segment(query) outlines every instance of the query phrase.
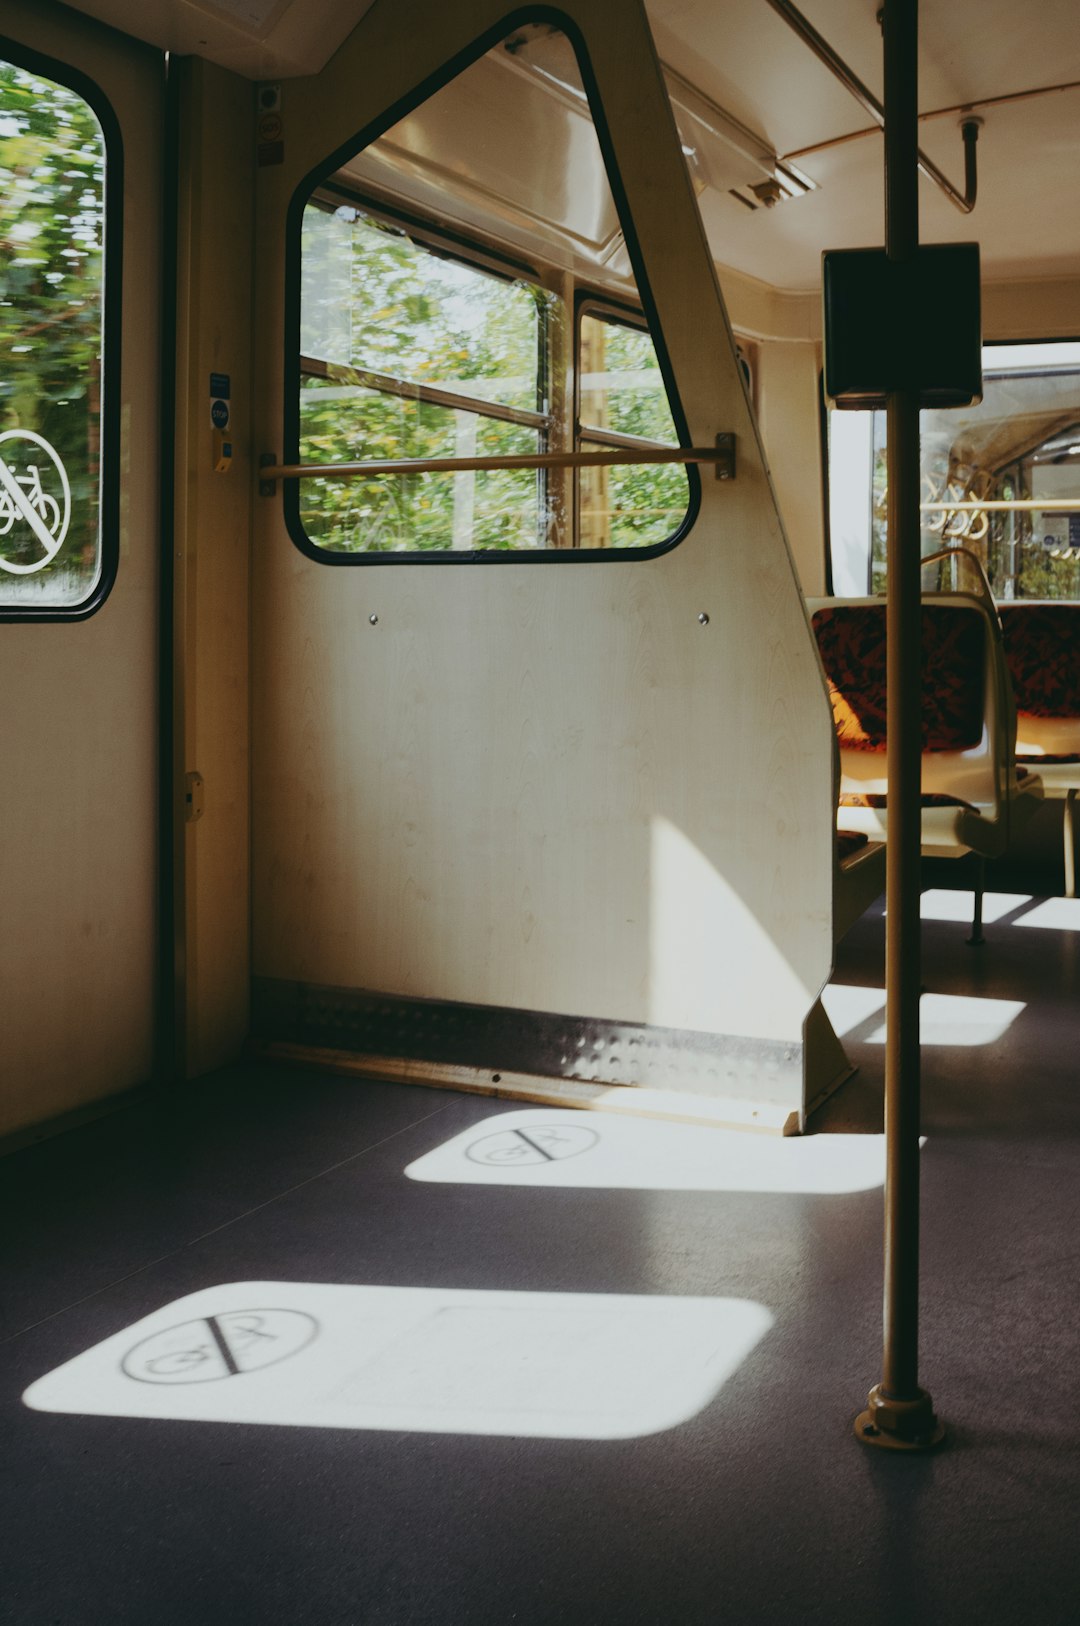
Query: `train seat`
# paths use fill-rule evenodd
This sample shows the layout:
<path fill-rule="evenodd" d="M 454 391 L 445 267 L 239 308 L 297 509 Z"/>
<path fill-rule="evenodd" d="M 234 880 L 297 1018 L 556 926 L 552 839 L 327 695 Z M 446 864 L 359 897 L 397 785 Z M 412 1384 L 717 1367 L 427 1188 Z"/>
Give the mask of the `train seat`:
<path fill-rule="evenodd" d="M 930 857 L 998 857 L 1042 800 L 1042 785 L 1035 774 L 1018 772 L 1015 760 L 1016 719 L 998 620 L 991 605 L 974 595 L 950 592 L 924 596 L 922 612 L 923 655 L 922 852 Z M 865 833 L 872 842 L 888 840 L 886 705 L 886 607 L 880 599 L 812 599 L 808 606 L 832 701 L 838 743 L 840 776 L 838 826 Z"/>
<path fill-rule="evenodd" d="M 1062 602 L 1010 601 L 1001 606 L 1005 653 L 1014 693 L 1017 717 L 1016 762 L 1040 776 L 1046 797 L 1065 799 L 1063 826 L 1066 896 L 1076 897 L 1074 807 L 1080 787 L 1080 604 Z"/>
<path fill-rule="evenodd" d="M 883 842 L 871 840 L 865 831 L 848 829 L 842 826 L 837 829 L 834 872 L 833 905 L 834 937 L 837 942 L 883 891 L 885 886 L 885 848 Z"/>

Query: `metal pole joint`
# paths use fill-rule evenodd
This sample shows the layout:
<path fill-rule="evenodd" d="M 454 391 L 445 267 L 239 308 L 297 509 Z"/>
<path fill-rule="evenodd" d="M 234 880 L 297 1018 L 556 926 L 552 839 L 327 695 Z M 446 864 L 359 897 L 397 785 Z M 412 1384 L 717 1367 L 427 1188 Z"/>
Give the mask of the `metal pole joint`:
<path fill-rule="evenodd" d="M 883 1384 L 879 1384 L 869 1392 L 867 1408 L 856 1419 L 855 1432 L 862 1442 L 894 1450 L 923 1451 L 935 1448 L 945 1441 L 945 1428 L 935 1415 L 929 1393 L 917 1388 L 912 1399 L 899 1399 L 888 1394 Z"/>

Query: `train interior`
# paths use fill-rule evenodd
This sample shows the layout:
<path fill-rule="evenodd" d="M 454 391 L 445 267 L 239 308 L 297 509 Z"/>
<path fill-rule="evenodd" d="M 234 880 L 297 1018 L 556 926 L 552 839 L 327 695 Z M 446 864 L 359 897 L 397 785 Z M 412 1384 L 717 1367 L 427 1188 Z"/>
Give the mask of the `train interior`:
<path fill-rule="evenodd" d="M 1080 777 L 1080 32 L 1071 1 L 925 0 L 918 7 L 919 241 L 942 256 L 898 348 L 974 359 L 976 382 L 960 402 L 941 390 L 921 411 L 921 1369 L 948 1432 L 940 1454 L 866 1450 L 851 1427 L 881 1361 L 887 907 L 890 828 L 884 607 L 890 542 L 886 410 L 859 370 L 899 318 L 863 281 L 842 359 L 823 313 L 823 254 L 883 246 L 882 30 L 875 0 L 568 0 L 556 6 L 473 0 L 0 0 L 0 682 L 3 749 L 0 970 L 0 1308 L 7 1466 L 0 1617 L 16 1625 L 591 1623 L 1075 1621 L 1080 1424 L 1067 1399 L 1080 1354 L 1074 1238 L 1080 1233 L 1080 1109 L 1075 1068 L 1080 935 L 1074 820 Z M 977 254 L 978 281 L 955 297 L 946 278 Z"/>

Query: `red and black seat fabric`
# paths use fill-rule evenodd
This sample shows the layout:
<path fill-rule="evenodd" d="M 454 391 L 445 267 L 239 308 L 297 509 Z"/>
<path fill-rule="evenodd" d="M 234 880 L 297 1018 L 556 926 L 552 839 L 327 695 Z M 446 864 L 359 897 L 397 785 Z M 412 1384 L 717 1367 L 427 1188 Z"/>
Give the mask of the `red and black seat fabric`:
<path fill-rule="evenodd" d="M 1012 682 L 1018 717 L 1035 718 L 1080 717 L 1080 621 L 1076 605 L 1030 603 L 1011 606 L 1003 616 L 1005 654 Z M 1080 752 L 1026 753 L 1020 750 L 1017 759 L 1041 765 L 1080 763 Z"/>
<path fill-rule="evenodd" d="M 840 746 L 850 750 L 885 753 L 886 745 L 886 606 L 840 604 L 817 610 L 811 618 L 828 684 Z M 957 613 L 945 605 L 922 605 L 922 727 L 924 752 L 966 750 L 980 744 L 984 718 L 985 629 L 981 616 Z"/>

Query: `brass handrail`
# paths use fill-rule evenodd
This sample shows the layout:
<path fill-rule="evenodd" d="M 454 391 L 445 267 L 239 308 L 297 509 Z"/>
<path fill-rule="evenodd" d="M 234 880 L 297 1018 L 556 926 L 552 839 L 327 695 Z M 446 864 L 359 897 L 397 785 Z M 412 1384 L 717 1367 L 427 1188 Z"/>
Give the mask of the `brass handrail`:
<path fill-rule="evenodd" d="M 769 4 L 807 45 L 824 65 L 854 97 L 880 128 L 885 129 L 885 108 L 834 49 L 789 0 L 766 0 Z M 982 119 L 970 114 L 962 119 L 961 128 L 964 153 L 964 193 L 960 192 L 931 159 L 916 144 L 913 149 L 918 169 L 938 186 L 948 199 L 963 213 L 970 213 L 977 199 L 977 175 L 976 144 Z"/>
<path fill-rule="evenodd" d="M 1061 498 L 1049 497 L 1043 499 L 986 500 L 943 501 L 923 502 L 919 505 L 921 511 L 1040 511 L 1049 512 L 1080 511 L 1080 498 Z"/>
<path fill-rule="evenodd" d="M 484 471 L 577 468 L 659 464 L 680 465 L 713 463 L 717 480 L 733 480 L 736 469 L 736 436 L 732 433 L 717 434 L 715 447 L 627 448 L 611 451 L 552 452 L 493 456 L 369 460 L 339 463 L 278 463 L 271 452 L 260 457 L 259 474 L 261 495 L 272 495 L 278 480 L 316 477 L 347 478 L 382 475 Z"/>
<path fill-rule="evenodd" d="M 920 558 L 920 569 L 932 564 L 960 558 L 975 572 L 980 585 L 980 592 L 989 613 L 997 620 L 1000 628 L 1000 620 L 990 584 L 984 565 L 978 556 L 972 549 L 959 545 L 939 549 Z"/>

